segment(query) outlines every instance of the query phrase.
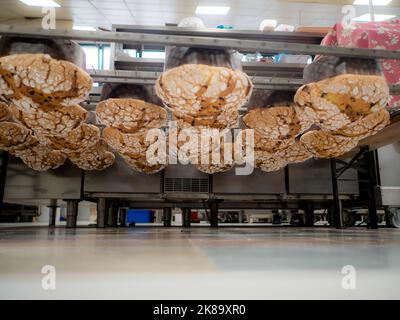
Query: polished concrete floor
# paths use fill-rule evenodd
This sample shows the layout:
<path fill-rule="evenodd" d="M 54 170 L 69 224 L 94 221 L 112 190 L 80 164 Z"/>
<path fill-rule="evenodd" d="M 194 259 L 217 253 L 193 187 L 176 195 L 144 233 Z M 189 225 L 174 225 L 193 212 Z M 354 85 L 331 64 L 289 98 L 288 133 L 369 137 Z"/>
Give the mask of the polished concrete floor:
<path fill-rule="evenodd" d="M 218 229 L 196 228 L 185 230 L 178 228 L 123 228 L 107 229 L 81 228 L 69 230 L 63 228 L 27 227 L 20 228 L 0 227 L 0 298 L 38 298 L 55 299 L 62 298 L 191 299 L 267 299 L 296 298 L 311 299 L 400 298 L 400 229 L 367 230 L 363 228 L 340 230 L 324 228 L 222 228 Z M 55 271 L 50 282 L 55 285 L 55 291 L 42 286 L 43 281 L 48 284 L 48 275 L 42 274 L 42 267 L 52 265 Z"/>

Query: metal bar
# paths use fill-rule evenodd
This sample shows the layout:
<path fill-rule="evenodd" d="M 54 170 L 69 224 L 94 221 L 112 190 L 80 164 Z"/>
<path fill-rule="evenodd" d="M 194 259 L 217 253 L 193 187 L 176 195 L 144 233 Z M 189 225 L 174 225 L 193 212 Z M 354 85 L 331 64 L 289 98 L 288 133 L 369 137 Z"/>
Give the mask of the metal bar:
<path fill-rule="evenodd" d="M 141 71 L 134 71 L 120 70 L 116 71 L 112 70 L 107 71 L 105 70 L 87 70 L 88 72 L 95 82 L 104 83 L 116 83 L 149 84 L 154 84 L 155 81 L 163 72 Z M 273 77 L 269 77 L 253 76 L 251 79 L 256 88 L 275 89 L 282 88 L 282 90 L 296 90 L 303 84 L 303 80 L 299 78 Z M 394 95 L 400 94 L 400 85 L 390 85 L 390 93 Z M 93 93 L 97 93 L 98 87 L 95 90 Z"/>
<path fill-rule="evenodd" d="M 106 202 L 107 202 L 105 198 L 99 198 L 97 201 L 97 228 L 104 228 L 106 225 Z"/>
<path fill-rule="evenodd" d="M 66 216 L 67 223 L 66 227 L 69 228 L 76 228 L 77 224 L 78 206 L 78 201 L 76 200 L 68 200 L 67 203 L 67 218 Z"/>
<path fill-rule="evenodd" d="M 171 227 L 171 224 L 172 212 L 171 208 L 163 208 L 163 219 L 164 227 Z"/>
<path fill-rule="evenodd" d="M 211 227 L 216 228 L 218 227 L 218 201 L 214 200 L 212 200 L 209 202 L 210 212 L 210 221 Z"/>
<path fill-rule="evenodd" d="M 167 35 L 184 35 L 188 36 L 195 34 L 200 37 L 230 38 L 235 39 L 241 39 L 264 40 L 262 41 L 271 40 L 278 40 L 287 42 L 306 43 L 312 43 L 319 44 L 325 35 L 326 34 L 320 33 L 296 32 L 264 32 L 248 30 L 228 30 L 212 28 L 206 28 L 193 30 L 193 28 L 172 27 L 170 26 L 166 27 L 154 26 L 130 25 L 114 25 L 113 31 L 124 32 Z"/>
<path fill-rule="evenodd" d="M 1 155 L 1 166 L 0 171 L 1 169 L 0 176 L 0 215 L 2 212 L 3 208 L 3 204 L 5 188 L 7 174 L 8 162 L 8 152 L 2 152 Z"/>
<path fill-rule="evenodd" d="M 368 2 L 369 6 L 369 10 L 370 18 L 372 22 L 375 22 L 375 12 L 373 2 L 373 0 L 369 0 Z"/>
<path fill-rule="evenodd" d="M 117 227 L 118 219 L 119 206 L 118 202 L 114 201 L 110 204 L 109 209 L 108 226 L 111 227 Z"/>
<path fill-rule="evenodd" d="M 305 204 L 305 209 L 304 207 L 305 213 L 305 226 L 312 227 L 314 224 L 314 211 L 313 204 L 311 201 L 307 201 Z"/>
<path fill-rule="evenodd" d="M 366 167 L 367 167 L 369 183 L 368 181 L 368 228 L 373 229 L 378 229 L 378 220 L 376 200 L 375 196 L 376 178 L 376 164 L 374 156 L 374 151 L 370 151 L 365 153 Z M 368 148 L 362 148 L 367 152 Z"/>
<path fill-rule="evenodd" d="M 55 38 L 75 40 L 85 40 L 121 43 L 146 44 L 158 44 L 179 46 L 217 48 L 244 50 L 250 50 L 255 52 L 272 53 L 278 53 L 280 52 L 315 55 L 319 54 L 331 56 L 369 58 L 400 59 L 400 52 L 393 50 L 348 48 L 308 44 L 266 41 L 263 41 L 208 37 L 188 36 L 177 36 L 137 33 L 90 31 L 62 30 L 63 29 L 48 30 L 44 33 L 42 28 L 28 28 L 0 25 L 0 34 L 4 35 L 40 38 Z"/>
<path fill-rule="evenodd" d="M 126 225 L 127 209 L 128 208 L 121 208 L 120 213 L 119 211 L 119 215 L 120 227 L 125 227 Z"/>
<path fill-rule="evenodd" d="M 184 207 L 186 208 L 182 208 L 182 226 L 185 228 L 189 228 L 191 224 L 191 210 L 192 209 Z"/>
<path fill-rule="evenodd" d="M 52 198 L 50 205 L 49 207 L 48 205 L 49 211 L 49 227 L 55 227 L 56 223 L 56 216 L 57 204 L 57 200 L 53 199 Z"/>
<path fill-rule="evenodd" d="M 364 152 L 365 151 L 361 148 L 357 154 L 343 167 L 338 170 L 336 174 L 336 175 L 337 180 L 344 172 L 353 166 L 353 165 L 360 157 Z"/>
<path fill-rule="evenodd" d="M 343 228 L 343 220 L 341 206 L 340 200 L 339 198 L 338 183 L 336 175 L 336 159 L 332 158 L 330 160 L 331 168 L 332 190 L 333 200 L 333 204 L 332 217 L 331 217 L 333 224 L 335 228 L 339 229 Z"/>

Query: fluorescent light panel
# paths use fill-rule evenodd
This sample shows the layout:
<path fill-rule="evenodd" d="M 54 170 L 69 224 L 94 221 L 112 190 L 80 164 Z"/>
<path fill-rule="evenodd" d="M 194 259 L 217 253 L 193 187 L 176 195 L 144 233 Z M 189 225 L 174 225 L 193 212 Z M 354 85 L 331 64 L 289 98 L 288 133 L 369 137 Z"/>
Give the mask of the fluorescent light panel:
<path fill-rule="evenodd" d="M 389 15 L 379 14 L 375 14 L 374 16 L 376 22 L 383 21 L 397 17 L 394 15 Z M 356 21 L 365 22 L 370 22 L 371 20 L 371 18 L 370 14 L 365 14 L 358 17 L 353 18 L 352 20 Z"/>
<path fill-rule="evenodd" d="M 96 28 L 95 28 L 91 26 L 83 26 L 75 25 L 74 27 L 73 25 L 73 30 L 82 31 L 96 31 Z"/>
<path fill-rule="evenodd" d="M 52 0 L 19 0 L 29 6 L 47 7 L 60 7 L 60 5 L 54 1 Z"/>
<path fill-rule="evenodd" d="M 372 1 L 374 6 L 386 6 L 393 0 L 374 0 Z M 355 0 L 354 3 L 354 5 L 369 5 L 369 0 Z"/>
<path fill-rule="evenodd" d="M 196 14 L 200 14 L 217 15 L 226 15 L 230 9 L 230 7 L 218 6 L 197 6 L 196 10 Z"/>

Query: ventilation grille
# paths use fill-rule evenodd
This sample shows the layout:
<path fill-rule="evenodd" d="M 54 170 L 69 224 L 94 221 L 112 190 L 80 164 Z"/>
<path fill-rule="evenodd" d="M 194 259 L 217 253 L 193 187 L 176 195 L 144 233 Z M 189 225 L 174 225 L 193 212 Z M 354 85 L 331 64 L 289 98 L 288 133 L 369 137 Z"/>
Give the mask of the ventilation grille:
<path fill-rule="evenodd" d="M 208 193 L 208 179 L 192 178 L 165 178 L 164 181 L 164 188 L 165 192 L 191 192 Z"/>

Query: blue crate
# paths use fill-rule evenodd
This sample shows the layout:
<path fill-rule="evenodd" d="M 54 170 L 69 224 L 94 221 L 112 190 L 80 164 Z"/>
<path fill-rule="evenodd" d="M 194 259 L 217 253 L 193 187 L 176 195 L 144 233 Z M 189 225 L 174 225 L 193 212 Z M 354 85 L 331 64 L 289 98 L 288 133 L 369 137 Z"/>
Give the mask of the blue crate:
<path fill-rule="evenodd" d="M 130 210 L 127 211 L 126 222 L 127 224 L 136 223 L 151 223 L 153 222 L 154 212 L 150 210 L 128 209 Z"/>

